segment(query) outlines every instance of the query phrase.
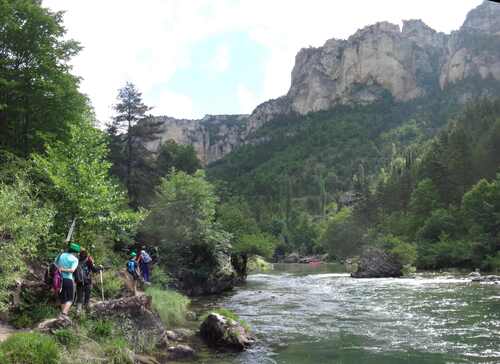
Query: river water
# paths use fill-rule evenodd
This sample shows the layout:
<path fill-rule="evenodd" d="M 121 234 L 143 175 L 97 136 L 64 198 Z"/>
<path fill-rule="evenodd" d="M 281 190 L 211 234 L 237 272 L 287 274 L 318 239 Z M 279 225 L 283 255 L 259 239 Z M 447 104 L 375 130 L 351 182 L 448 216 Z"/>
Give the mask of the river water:
<path fill-rule="evenodd" d="M 246 285 L 209 304 L 232 309 L 249 323 L 259 340 L 258 344 L 248 352 L 232 355 L 226 354 L 200 360 L 204 363 L 333 363 L 344 364 L 447 363 L 500 363 L 500 285 L 471 284 L 468 279 L 449 275 L 419 275 L 415 278 L 387 279 L 352 279 L 337 266 L 325 265 L 316 268 L 305 265 L 277 265 L 272 273 L 250 275 Z"/>

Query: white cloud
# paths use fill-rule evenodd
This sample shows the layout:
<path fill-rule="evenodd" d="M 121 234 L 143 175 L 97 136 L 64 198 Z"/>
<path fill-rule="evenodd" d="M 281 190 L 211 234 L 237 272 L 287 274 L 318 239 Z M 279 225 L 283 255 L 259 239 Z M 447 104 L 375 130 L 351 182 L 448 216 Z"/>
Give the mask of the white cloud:
<path fill-rule="evenodd" d="M 239 104 L 239 114 L 247 114 L 251 113 L 257 104 L 262 101 L 257 96 L 257 95 L 244 85 L 240 84 L 237 87 L 237 93 Z"/>
<path fill-rule="evenodd" d="M 288 90 L 295 55 L 301 47 L 322 45 L 329 38 L 346 38 L 361 27 L 383 20 L 400 23 L 402 19 L 419 18 L 437 30 L 448 32 L 459 27 L 463 21 L 468 10 L 480 4 L 482 0 L 445 0 L 439 1 L 423 0 L 419 1 L 383 0 L 335 1 L 315 0 L 151 0 L 140 2 L 132 0 L 87 0 L 83 1 L 55 0 L 45 0 L 44 4 L 56 10 L 67 10 L 65 21 L 69 36 L 80 41 L 85 48 L 74 61 L 75 73 L 83 77 L 81 89 L 90 96 L 99 119 L 108 120 L 112 112 L 110 106 L 115 102 L 116 90 L 129 80 L 135 83 L 144 93 L 145 103 L 153 105 L 160 98 L 159 94 L 179 69 L 189 69 L 191 61 L 191 48 L 195 43 L 217 34 L 236 32 L 243 32 L 268 49 L 269 55 L 266 61 L 263 88 L 255 97 L 243 96 L 245 110 L 250 99 L 259 101 L 280 96 Z M 229 66 L 230 52 L 226 46 L 220 45 L 212 60 L 207 60 L 214 71 L 223 72 Z M 171 103 L 157 107 L 171 116 L 177 107 Z M 189 103 L 183 97 L 184 107 Z M 203 115 L 203 110 L 199 110 L 199 117 Z"/>
<path fill-rule="evenodd" d="M 225 44 L 220 44 L 217 48 L 213 57 L 209 63 L 210 69 L 218 73 L 222 73 L 228 69 L 230 61 L 230 54 L 229 47 Z"/>
<path fill-rule="evenodd" d="M 189 96 L 176 93 L 169 91 L 162 91 L 156 99 L 156 106 L 154 106 L 151 112 L 155 115 L 166 115 L 177 118 L 192 119 L 199 117 L 200 116 L 194 113 L 193 104 L 193 100 Z"/>

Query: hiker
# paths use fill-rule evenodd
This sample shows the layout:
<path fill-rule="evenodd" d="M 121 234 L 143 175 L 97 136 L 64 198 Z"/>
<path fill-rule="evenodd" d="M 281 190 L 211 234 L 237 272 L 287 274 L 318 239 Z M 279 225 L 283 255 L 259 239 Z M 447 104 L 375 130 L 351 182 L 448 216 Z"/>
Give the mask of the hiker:
<path fill-rule="evenodd" d="M 127 263 L 127 272 L 130 276 L 132 281 L 132 287 L 133 295 L 136 296 L 137 294 L 137 282 L 140 278 L 138 272 L 138 265 L 137 256 L 136 252 L 132 252 L 131 254 L 130 252 L 130 258 Z"/>
<path fill-rule="evenodd" d="M 85 249 L 81 249 L 79 256 L 79 263 L 74 275 L 75 276 L 77 299 L 77 313 L 81 313 L 82 307 L 88 308 L 91 293 L 92 285 L 92 273 L 96 273 L 102 270 L 102 266 L 96 266 L 92 257 L 88 253 Z"/>
<path fill-rule="evenodd" d="M 145 251 L 146 247 L 142 245 L 139 256 L 139 265 L 143 280 L 146 284 L 150 284 L 150 265 L 152 261 L 152 259 L 148 253 Z"/>
<path fill-rule="evenodd" d="M 59 298 L 61 306 L 61 316 L 67 317 L 72 304 L 74 300 L 75 291 L 75 287 L 73 273 L 78 266 L 78 259 L 76 256 L 80 251 L 80 246 L 75 243 L 70 243 L 66 252 L 59 255 L 54 262 L 61 273 L 62 277 L 62 286 L 59 294 Z"/>

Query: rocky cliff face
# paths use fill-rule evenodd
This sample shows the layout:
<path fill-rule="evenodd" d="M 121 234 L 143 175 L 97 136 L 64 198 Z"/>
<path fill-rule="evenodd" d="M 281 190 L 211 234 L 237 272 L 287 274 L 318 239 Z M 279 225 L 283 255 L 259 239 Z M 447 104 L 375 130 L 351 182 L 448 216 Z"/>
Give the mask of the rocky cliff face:
<path fill-rule="evenodd" d="M 500 4 L 486 1 L 470 12 L 461 28 L 450 34 L 438 33 L 419 20 L 404 21 L 402 28 L 386 21 L 362 28 L 346 40 L 330 39 L 322 47 L 301 49 L 297 55 L 291 77 L 291 87 L 286 95 L 259 105 L 250 116 L 241 115 L 229 116 L 208 116 L 201 120 L 180 120 L 164 117 L 164 131 L 160 136 L 161 140 L 173 139 L 180 143 L 193 144 L 203 162 L 207 164 L 221 158 L 246 140 L 250 134 L 267 122 L 283 115 L 296 114 L 302 115 L 306 113 L 330 109 L 339 104 L 368 103 L 375 101 L 388 92 L 398 101 L 406 101 L 435 92 L 441 91 L 460 81 L 472 78 L 500 80 Z"/>
<path fill-rule="evenodd" d="M 221 158 L 232 151 L 236 147 L 242 144 L 246 135 L 246 128 L 248 115 L 208 115 L 199 120 L 179 119 L 163 116 L 154 118 L 162 123 L 161 131 L 158 135 L 158 139 L 149 143 L 146 145 L 149 150 L 156 151 L 160 144 L 169 140 L 173 140 L 181 144 L 189 144 L 193 146 L 201 162 L 206 165 Z"/>

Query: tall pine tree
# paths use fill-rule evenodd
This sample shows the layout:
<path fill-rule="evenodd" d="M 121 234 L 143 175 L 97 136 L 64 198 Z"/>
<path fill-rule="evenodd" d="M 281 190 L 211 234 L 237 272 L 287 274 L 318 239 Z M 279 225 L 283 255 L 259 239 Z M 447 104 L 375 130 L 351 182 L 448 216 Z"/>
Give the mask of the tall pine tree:
<path fill-rule="evenodd" d="M 154 169 L 152 152 L 148 150 L 145 146 L 147 142 L 152 140 L 159 131 L 159 123 L 154 121 L 147 113 L 151 108 L 144 104 L 142 100 L 142 94 L 137 89 L 134 84 L 127 82 L 125 86 L 118 91 L 118 102 L 114 107 L 116 114 L 110 124 L 108 124 L 107 131 L 111 139 L 110 145 L 111 149 L 110 155 L 115 165 L 113 171 L 125 184 L 129 197 L 131 206 L 138 207 L 141 203 L 141 191 L 145 184 L 150 184 L 155 173 Z"/>

